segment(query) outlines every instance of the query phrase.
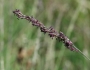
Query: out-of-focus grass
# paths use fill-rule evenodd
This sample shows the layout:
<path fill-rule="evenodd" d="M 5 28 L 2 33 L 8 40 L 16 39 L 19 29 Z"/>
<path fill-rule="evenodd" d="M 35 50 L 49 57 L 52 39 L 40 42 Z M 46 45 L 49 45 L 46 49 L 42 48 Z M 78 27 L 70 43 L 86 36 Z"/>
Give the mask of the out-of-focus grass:
<path fill-rule="evenodd" d="M 63 0 L 64 1 L 60 0 L 1 0 L 0 3 L 1 3 L 0 6 L 1 11 L 0 14 L 0 70 L 18 70 L 22 69 L 26 70 L 25 64 L 22 65 L 18 64 L 16 60 L 19 46 L 22 46 L 28 49 L 34 46 L 35 48 L 35 52 L 30 60 L 36 63 L 35 64 L 35 65 L 30 67 L 31 69 L 40 70 L 80 70 L 90 70 L 90 61 L 86 59 L 80 54 L 77 52 L 73 52 L 66 49 L 62 43 L 55 40 L 55 39 L 53 40 L 48 37 L 47 34 L 45 35 L 42 33 L 39 32 L 41 31 L 37 28 L 32 26 L 28 21 L 24 20 L 18 20 L 15 15 L 11 12 L 16 9 L 20 9 L 24 14 L 28 15 L 33 16 L 43 23 L 45 25 L 48 27 L 53 26 L 58 32 L 61 31 L 65 33 L 69 38 L 75 45 L 77 47 L 84 53 L 89 57 L 90 57 L 90 50 L 89 52 L 90 46 L 89 48 L 90 44 L 90 1 L 84 0 L 81 1 L 77 0 L 67 0 L 69 1 Z M 37 57 L 34 56 L 38 55 L 37 56 Z"/>

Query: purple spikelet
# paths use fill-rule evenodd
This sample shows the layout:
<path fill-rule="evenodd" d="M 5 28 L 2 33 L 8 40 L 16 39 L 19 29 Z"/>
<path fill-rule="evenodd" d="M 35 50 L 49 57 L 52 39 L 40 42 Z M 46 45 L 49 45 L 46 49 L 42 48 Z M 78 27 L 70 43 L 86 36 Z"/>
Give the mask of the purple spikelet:
<path fill-rule="evenodd" d="M 76 47 L 74 45 L 68 38 L 68 37 L 63 34 L 64 33 L 60 31 L 60 33 L 56 32 L 54 28 L 52 27 L 47 28 L 40 22 L 36 19 L 31 16 L 27 16 L 22 14 L 20 10 L 16 9 L 17 10 L 13 11 L 14 15 L 16 15 L 18 18 L 19 20 L 19 18 L 28 20 L 28 21 L 32 23 L 32 25 L 40 28 L 41 32 L 46 33 L 53 39 L 55 36 L 56 40 L 62 41 L 60 42 L 64 42 L 62 43 L 66 46 L 65 47 L 72 51 L 74 51 L 79 52 L 89 60 L 90 60 L 89 58 Z"/>
<path fill-rule="evenodd" d="M 54 28 L 52 27 L 47 28 L 40 22 L 36 19 L 31 16 L 32 17 L 24 15 L 23 15 L 20 10 L 15 9 L 17 10 L 13 11 L 13 12 L 18 18 L 25 19 L 32 23 L 33 26 L 36 26 L 40 28 L 41 32 L 46 33 L 53 39 L 54 37 L 58 40 L 64 43 L 65 47 L 66 47 L 72 51 L 79 51 L 77 49 L 73 47 L 73 43 L 63 34 L 64 33 L 60 31 L 60 33 L 56 32 Z"/>

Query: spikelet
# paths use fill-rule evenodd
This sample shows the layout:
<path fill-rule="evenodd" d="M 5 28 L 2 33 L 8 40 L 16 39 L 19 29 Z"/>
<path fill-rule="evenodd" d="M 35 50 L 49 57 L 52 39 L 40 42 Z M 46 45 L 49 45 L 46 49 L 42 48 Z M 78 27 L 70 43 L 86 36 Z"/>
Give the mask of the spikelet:
<path fill-rule="evenodd" d="M 72 40 L 71 42 L 68 37 L 64 35 L 64 33 L 60 31 L 60 33 L 56 32 L 54 28 L 53 27 L 47 28 L 40 22 L 36 19 L 31 16 L 27 16 L 22 14 L 21 11 L 16 9 L 16 10 L 12 12 L 19 18 L 17 19 L 22 18 L 20 19 L 25 19 L 32 23 L 33 26 L 36 26 L 40 28 L 41 32 L 46 33 L 53 39 L 55 36 L 56 40 L 57 40 L 61 41 L 65 46 L 67 48 L 72 51 L 80 52 L 80 53 L 84 55 L 82 56 L 84 56 L 89 59 L 90 60 L 88 57 L 86 57 L 86 55 L 81 52 L 77 47 L 75 47 L 73 43 L 72 44 Z"/>

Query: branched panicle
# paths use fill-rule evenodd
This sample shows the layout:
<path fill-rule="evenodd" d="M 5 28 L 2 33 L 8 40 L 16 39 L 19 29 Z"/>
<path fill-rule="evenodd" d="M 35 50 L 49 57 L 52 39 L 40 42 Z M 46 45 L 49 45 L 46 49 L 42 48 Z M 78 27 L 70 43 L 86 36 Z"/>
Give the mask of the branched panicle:
<path fill-rule="evenodd" d="M 56 32 L 54 28 L 52 27 L 47 28 L 40 22 L 36 19 L 31 16 L 27 16 L 22 14 L 21 11 L 16 9 L 16 10 L 12 12 L 18 17 L 19 20 L 19 18 L 28 20 L 28 21 L 32 23 L 33 26 L 36 26 L 40 28 L 41 32 L 46 33 L 53 39 L 54 37 L 58 40 L 64 43 L 65 47 L 66 47 L 72 51 L 78 51 L 74 46 L 72 42 L 63 34 L 64 33 L 60 31 L 60 33 Z"/>

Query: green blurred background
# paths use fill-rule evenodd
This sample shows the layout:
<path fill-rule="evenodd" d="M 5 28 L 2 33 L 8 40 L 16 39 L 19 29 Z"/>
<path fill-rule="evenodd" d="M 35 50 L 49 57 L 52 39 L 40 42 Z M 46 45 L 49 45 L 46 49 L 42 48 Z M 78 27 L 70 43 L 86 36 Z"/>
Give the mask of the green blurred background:
<path fill-rule="evenodd" d="M 16 16 L 11 12 L 16 9 L 22 10 L 21 11 L 22 13 L 26 15 L 32 16 L 37 19 L 41 22 L 47 27 L 53 26 L 55 29 L 55 30 L 59 32 L 60 31 L 64 32 L 64 33 L 75 45 L 78 48 L 86 55 L 89 57 L 90 57 L 90 0 L 0 0 L 0 70 L 90 70 L 90 61 L 83 57 L 82 55 L 77 52 L 73 52 L 69 50 L 60 42 L 56 41 L 56 39 L 54 39 L 52 40 L 46 33 L 45 35 L 42 33 L 40 31 L 37 27 L 32 26 L 28 21 L 24 20 L 18 20 Z M 18 51 L 18 48 L 21 46 L 27 49 L 32 48 L 34 47 L 34 51 L 33 55 L 29 58 L 28 58 L 31 62 L 32 64 L 33 65 L 28 68 L 30 69 L 26 69 L 26 65 L 24 63 L 20 64 L 18 64 L 16 60 Z"/>

